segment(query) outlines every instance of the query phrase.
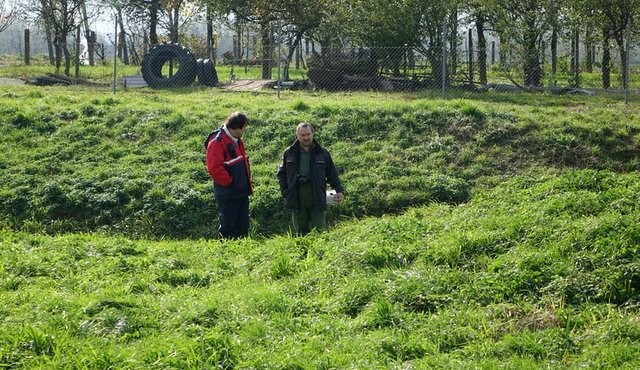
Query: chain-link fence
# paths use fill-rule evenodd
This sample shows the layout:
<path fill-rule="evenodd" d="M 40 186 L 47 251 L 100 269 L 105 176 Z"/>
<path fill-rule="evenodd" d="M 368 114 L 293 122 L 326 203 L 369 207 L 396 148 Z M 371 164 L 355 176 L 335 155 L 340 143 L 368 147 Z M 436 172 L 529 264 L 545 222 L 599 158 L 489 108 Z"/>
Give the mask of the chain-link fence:
<path fill-rule="evenodd" d="M 546 91 L 554 93 L 591 94 L 602 92 L 620 92 L 635 94 L 640 92 L 640 67 L 634 54 L 629 54 L 629 65 L 624 66 L 617 54 L 613 52 L 607 68 L 602 67 L 603 50 L 589 50 L 588 57 L 576 62 L 575 54 L 563 49 L 553 52 L 547 47 L 538 58 L 539 82 L 535 87 L 525 85 L 527 71 L 524 62 L 512 51 L 501 50 L 496 41 L 492 39 L 481 51 L 474 43 L 473 35 L 460 35 L 457 47 L 450 46 L 434 51 L 409 47 L 343 48 L 324 52 L 301 42 L 295 50 L 274 39 L 267 52 L 241 53 L 219 49 L 212 51 L 197 45 L 160 44 L 150 49 L 130 43 L 119 44 L 112 34 L 107 34 L 91 43 L 87 43 L 85 35 L 77 34 L 69 36 L 67 45 L 48 42 L 43 37 L 24 30 L 5 46 L 5 56 L 1 62 L 5 66 L 0 71 L 3 77 L 11 77 L 11 71 L 15 70 L 15 77 L 29 76 L 25 81 L 36 84 L 77 83 L 93 82 L 123 87 L 149 86 L 153 88 L 166 88 L 199 85 L 235 90 L 271 91 L 278 94 L 287 90 L 303 90 L 350 91 L 354 90 L 401 91 L 435 90 L 445 95 L 466 91 Z"/>
<path fill-rule="evenodd" d="M 628 92 L 640 94 L 640 65 L 628 65 L 627 84 L 624 80 L 623 67 L 619 59 L 613 58 L 608 72 L 602 69 L 599 63 L 577 68 L 571 66 L 571 56 L 567 53 L 560 53 L 553 63 L 550 56 L 540 57 L 541 83 L 537 87 L 526 86 L 524 82 L 526 72 L 516 58 L 502 61 L 496 49 L 484 54 L 484 63 L 479 62 L 479 51 L 461 47 L 438 61 L 407 47 L 352 48 L 330 56 L 319 54 L 303 54 L 297 59 L 288 60 L 284 57 L 270 60 L 254 59 L 250 61 L 230 59 L 218 62 L 217 67 L 221 82 L 234 86 L 250 85 L 248 81 L 269 81 L 266 86 L 276 89 L 305 89 L 333 91 L 373 90 L 382 91 L 404 91 L 435 90 L 444 94 L 455 94 L 461 91 L 489 91 L 510 92 L 541 91 L 572 94 L 619 93 Z"/>

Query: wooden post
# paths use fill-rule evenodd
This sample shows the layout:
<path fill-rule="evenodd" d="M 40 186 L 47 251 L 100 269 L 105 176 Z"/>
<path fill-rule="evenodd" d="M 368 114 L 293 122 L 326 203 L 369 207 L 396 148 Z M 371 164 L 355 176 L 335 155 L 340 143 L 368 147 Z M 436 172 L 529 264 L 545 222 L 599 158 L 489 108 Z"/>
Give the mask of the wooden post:
<path fill-rule="evenodd" d="M 25 65 L 30 65 L 30 30 L 25 28 L 24 33 L 24 42 L 25 48 L 24 57 Z"/>

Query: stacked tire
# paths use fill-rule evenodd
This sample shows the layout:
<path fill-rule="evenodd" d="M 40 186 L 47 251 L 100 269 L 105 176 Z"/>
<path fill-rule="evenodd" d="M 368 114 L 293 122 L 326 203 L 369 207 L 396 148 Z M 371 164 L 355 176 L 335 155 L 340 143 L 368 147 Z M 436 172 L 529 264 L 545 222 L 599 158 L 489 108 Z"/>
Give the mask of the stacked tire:
<path fill-rule="evenodd" d="M 194 82 L 196 75 L 196 60 L 190 51 L 178 44 L 173 43 L 171 44 L 162 44 L 154 46 L 145 56 L 141 64 L 142 75 L 147 85 L 153 88 L 163 88 L 187 86 Z M 164 66 L 168 62 L 175 62 L 174 68 L 177 67 L 177 71 L 174 75 L 165 76 L 162 74 Z"/>
<path fill-rule="evenodd" d="M 181 87 L 191 85 L 195 80 L 197 76 L 200 83 L 206 86 L 212 87 L 217 85 L 219 81 L 213 62 L 208 59 L 196 59 L 188 49 L 176 43 L 156 45 L 145 55 L 141 65 L 142 76 L 148 86 L 154 88 L 162 88 Z M 168 76 L 163 76 L 163 70 L 168 62 L 174 63 L 172 67 L 177 68 L 177 72 Z"/>
<path fill-rule="evenodd" d="M 217 73 L 214 65 L 212 61 L 208 59 L 199 59 L 196 61 L 197 67 L 197 75 L 199 83 L 205 86 L 212 87 L 217 86 L 219 81 Z"/>

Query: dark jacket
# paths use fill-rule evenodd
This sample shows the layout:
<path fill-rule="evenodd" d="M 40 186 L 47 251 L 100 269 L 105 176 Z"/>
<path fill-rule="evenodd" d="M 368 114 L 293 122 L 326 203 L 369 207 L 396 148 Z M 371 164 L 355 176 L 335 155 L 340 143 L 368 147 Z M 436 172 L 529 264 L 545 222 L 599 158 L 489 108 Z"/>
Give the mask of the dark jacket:
<path fill-rule="evenodd" d="M 321 212 L 326 210 L 326 196 L 327 182 L 336 192 L 345 193 L 339 178 L 338 172 L 328 151 L 324 148 L 314 139 L 314 144 L 310 153 L 310 171 L 309 178 L 312 188 L 312 198 L 314 211 Z M 296 142 L 286 149 L 283 155 L 282 162 L 277 171 L 277 176 L 281 193 L 285 201 L 286 208 L 292 210 L 299 210 L 298 183 L 299 161 L 301 148 L 298 139 Z"/>
<path fill-rule="evenodd" d="M 246 154 L 243 142 L 240 138 L 237 143 L 222 129 L 212 134 L 207 146 L 206 161 L 208 172 L 214 183 L 214 192 L 217 199 L 229 199 L 246 197 L 252 194 L 252 189 L 250 173 L 249 160 Z"/>

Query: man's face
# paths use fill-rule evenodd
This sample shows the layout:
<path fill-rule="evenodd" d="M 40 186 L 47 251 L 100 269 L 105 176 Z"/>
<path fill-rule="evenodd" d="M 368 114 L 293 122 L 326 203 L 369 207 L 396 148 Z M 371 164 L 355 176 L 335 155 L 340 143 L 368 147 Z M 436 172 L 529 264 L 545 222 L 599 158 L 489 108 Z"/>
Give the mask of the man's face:
<path fill-rule="evenodd" d="M 228 129 L 232 136 L 239 139 L 242 138 L 246 130 L 248 125 L 246 125 L 242 128 L 237 129 L 229 128 Z"/>
<path fill-rule="evenodd" d="M 311 148 L 311 146 L 313 142 L 313 133 L 310 127 L 301 127 L 297 130 L 296 134 L 302 148 L 306 151 Z"/>

